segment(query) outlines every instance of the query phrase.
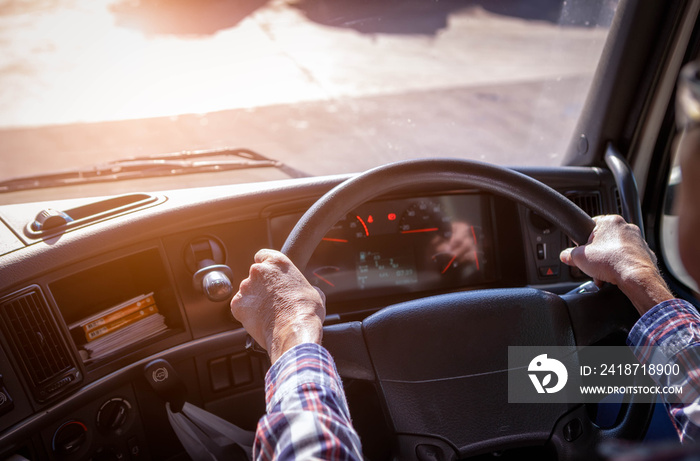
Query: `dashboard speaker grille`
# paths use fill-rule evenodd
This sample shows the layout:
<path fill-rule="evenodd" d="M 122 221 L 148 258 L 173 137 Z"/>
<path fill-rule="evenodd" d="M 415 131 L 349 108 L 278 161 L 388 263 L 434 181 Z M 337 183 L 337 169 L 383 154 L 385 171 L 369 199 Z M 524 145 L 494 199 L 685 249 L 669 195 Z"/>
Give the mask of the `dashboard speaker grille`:
<path fill-rule="evenodd" d="M 68 350 L 46 302 L 38 287 L 32 287 L 3 300 L 0 307 L 5 333 L 37 400 L 44 401 L 59 393 L 68 385 L 77 380 L 80 375 Z"/>

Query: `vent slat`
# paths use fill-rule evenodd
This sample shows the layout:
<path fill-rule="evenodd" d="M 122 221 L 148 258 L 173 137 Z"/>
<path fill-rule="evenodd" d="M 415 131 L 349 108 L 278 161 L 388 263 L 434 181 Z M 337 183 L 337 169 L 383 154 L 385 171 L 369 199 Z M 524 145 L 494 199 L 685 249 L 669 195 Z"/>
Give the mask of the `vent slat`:
<path fill-rule="evenodd" d="M 22 301 L 26 314 L 24 325 L 25 329 L 23 330 L 27 338 L 27 343 L 30 348 L 29 352 L 36 361 L 37 367 L 33 370 L 35 374 L 36 378 L 39 383 L 43 383 L 47 378 L 51 376 L 52 371 L 46 356 L 50 354 L 50 350 L 38 341 L 36 333 L 41 322 L 33 308 L 30 304 L 30 298 L 24 298 Z"/>
<path fill-rule="evenodd" d="M 41 338 L 37 338 L 39 348 L 44 351 L 48 351 L 48 353 L 40 356 L 46 360 L 46 368 L 51 376 L 62 371 L 69 367 L 70 363 L 66 361 L 64 356 L 59 353 L 60 349 L 57 336 L 53 330 L 53 325 L 47 323 L 47 318 L 41 314 L 40 308 L 37 304 L 37 299 L 33 296 L 30 300 L 33 306 L 32 312 L 35 314 L 35 321 L 39 328 L 37 332 L 41 334 Z M 47 374 L 47 378 L 51 377 Z"/>
<path fill-rule="evenodd" d="M 70 376 L 66 381 L 67 374 L 73 373 L 75 368 L 68 349 L 62 341 L 60 332 L 51 315 L 48 307 L 38 289 L 32 289 L 4 302 L 0 305 L 0 311 L 6 327 L 6 333 L 11 340 L 19 360 L 24 368 L 27 380 L 32 386 L 35 394 L 39 400 L 44 400 L 73 380 L 77 375 Z"/>
<path fill-rule="evenodd" d="M 36 343 L 35 333 L 38 320 L 30 305 L 28 298 L 20 299 L 21 307 L 26 315 L 23 318 L 22 327 L 28 354 L 30 355 L 31 359 L 36 365 L 31 371 L 34 375 L 37 382 L 40 383 L 44 382 L 49 375 L 48 364 L 41 349 L 41 345 Z M 50 353 L 47 349 L 44 353 Z"/>
<path fill-rule="evenodd" d="M 617 214 L 622 215 L 623 213 L 623 209 L 621 196 L 619 190 L 620 189 L 615 188 L 615 198 L 616 204 Z"/>
<path fill-rule="evenodd" d="M 573 193 L 567 194 L 567 198 L 568 198 L 591 217 L 603 214 L 602 203 L 600 195 L 596 192 L 589 193 Z"/>

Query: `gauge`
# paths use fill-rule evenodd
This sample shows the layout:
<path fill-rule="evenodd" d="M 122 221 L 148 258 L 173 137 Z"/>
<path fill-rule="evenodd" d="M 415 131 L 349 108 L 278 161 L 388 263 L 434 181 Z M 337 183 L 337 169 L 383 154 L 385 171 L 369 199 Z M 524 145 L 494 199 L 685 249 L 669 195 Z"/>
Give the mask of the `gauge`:
<path fill-rule="evenodd" d="M 485 260 L 485 256 L 481 244 L 483 235 L 481 229 L 466 222 L 460 221 L 456 221 L 452 223 L 452 233 L 450 239 L 436 239 L 431 243 L 431 247 L 434 252 L 431 258 L 437 271 L 443 275 L 447 274 L 452 275 L 459 272 L 463 275 L 475 273 L 480 271 Z"/>
<path fill-rule="evenodd" d="M 350 290 L 356 289 L 355 272 L 355 267 L 329 265 L 321 265 L 311 269 L 306 272 L 307 277 L 311 284 L 317 287 L 327 294 L 346 292 Z"/>
<path fill-rule="evenodd" d="M 458 255 L 452 252 L 442 252 L 436 254 L 432 256 L 432 260 L 435 264 L 436 269 L 441 273 L 439 274 L 445 274 L 449 271 L 453 271 L 458 267 L 460 262 L 457 258 Z"/>
<path fill-rule="evenodd" d="M 445 239 L 450 239 L 452 230 L 451 227 L 450 218 L 443 213 L 440 204 L 427 200 L 423 200 L 409 206 L 404 212 L 399 223 L 399 232 L 404 235 L 423 235 L 438 236 Z"/>
<path fill-rule="evenodd" d="M 333 288 L 336 286 L 336 282 L 335 278 L 339 273 L 341 269 L 336 266 L 323 266 L 313 270 L 312 273 L 315 279 L 315 285 L 321 287 L 329 287 Z"/>
<path fill-rule="evenodd" d="M 349 221 L 348 226 L 353 237 L 358 239 L 361 238 L 369 237 L 370 234 L 367 222 L 361 216 L 357 215 L 353 217 L 349 215 L 347 219 Z"/>
<path fill-rule="evenodd" d="M 322 240 L 324 242 L 339 244 L 347 243 L 353 240 L 369 237 L 370 235 L 367 219 L 355 214 L 348 214 L 346 217 L 336 223 L 327 233 Z"/>

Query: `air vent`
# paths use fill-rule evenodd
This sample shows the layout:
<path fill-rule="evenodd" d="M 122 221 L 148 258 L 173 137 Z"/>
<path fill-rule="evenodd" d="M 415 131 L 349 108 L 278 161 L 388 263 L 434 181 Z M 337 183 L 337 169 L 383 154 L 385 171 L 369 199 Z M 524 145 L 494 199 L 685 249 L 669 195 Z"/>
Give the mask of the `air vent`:
<path fill-rule="evenodd" d="M 623 209 L 621 196 L 618 188 L 615 188 L 614 191 L 615 201 L 617 214 L 622 215 L 623 215 Z"/>
<path fill-rule="evenodd" d="M 591 217 L 603 214 L 602 204 L 600 194 L 596 192 L 578 192 L 574 193 L 567 193 L 566 196 Z"/>
<path fill-rule="evenodd" d="M 4 329 L 14 353 L 23 370 L 26 379 L 35 398 L 41 403 L 61 393 L 73 383 L 79 381 L 80 374 L 71 355 L 64 342 L 44 297 L 38 287 L 32 287 L 19 293 L 14 294 L 2 301 L 0 308 Z"/>

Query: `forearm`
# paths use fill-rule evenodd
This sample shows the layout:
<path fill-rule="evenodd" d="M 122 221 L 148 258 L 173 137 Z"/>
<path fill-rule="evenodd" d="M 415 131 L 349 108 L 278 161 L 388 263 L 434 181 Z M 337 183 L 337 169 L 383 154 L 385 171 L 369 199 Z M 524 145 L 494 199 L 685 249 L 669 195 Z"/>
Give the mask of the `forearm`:
<path fill-rule="evenodd" d="M 263 460 L 276 458 L 287 459 L 362 459 L 360 440 L 352 426 L 341 382 L 331 358 L 326 350 L 315 344 L 302 344 L 287 351 L 272 367 L 266 377 L 266 391 L 267 413 L 258 424 L 254 449 L 254 458 Z"/>
<path fill-rule="evenodd" d="M 274 328 L 269 334 L 267 342 L 269 345 L 268 353 L 272 364 L 276 363 L 279 358 L 287 351 L 299 345 L 307 343 L 321 344 L 323 327 L 321 319 L 316 316 L 309 316 L 308 318 L 294 319 L 283 326 Z"/>
<path fill-rule="evenodd" d="M 668 287 L 655 266 L 639 270 L 631 271 L 621 275 L 618 285 L 620 289 L 631 301 L 640 315 L 643 315 L 655 306 L 663 302 L 674 298 Z"/>

